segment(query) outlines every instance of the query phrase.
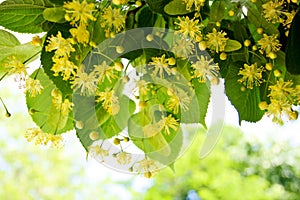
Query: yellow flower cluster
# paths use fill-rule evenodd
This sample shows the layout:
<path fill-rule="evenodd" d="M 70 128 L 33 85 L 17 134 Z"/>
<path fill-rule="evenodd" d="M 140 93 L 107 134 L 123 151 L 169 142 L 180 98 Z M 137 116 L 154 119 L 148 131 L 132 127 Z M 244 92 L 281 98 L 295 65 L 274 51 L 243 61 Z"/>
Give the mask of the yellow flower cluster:
<path fill-rule="evenodd" d="M 45 133 L 39 128 L 28 128 L 24 136 L 27 140 L 28 142 L 35 141 L 35 144 L 38 145 L 46 145 L 50 143 L 51 143 L 51 146 L 56 147 L 61 147 L 63 138 L 62 137 L 61 135 L 56 135 Z"/>
<path fill-rule="evenodd" d="M 189 106 L 191 101 L 191 97 L 183 90 L 178 88 L 174 89 L 169 88 L 167 92 L 167 93 L 169 97 L 167 104 L 168 108 L 173 111 L 174 114 L 178 114 L 180 107 L 183 111 L 187 111 L 189 108 Z"/>
<path fill-rule="evenodd" d="M 281 78 L 275 83 L 277 84 L 269 86 L 270 94 L 268 95 L 270 98 L 270 103 L 268 104 L 265 102 L 260 102 L 259 106 L 263 110 L 267 110 L 268 114 L 273 116 L 273 121 L 280 124 L 284 124 L 283 123 L 282 115 L 286 115 L 292 120 L 296 120 L 298 117 L 298 112 L 294 110 L 293 110 L 292 106 L 300 103 L 300 96 L 299 98 L 300 91 L 300 87 L 298 84 L 295 88 L 292 81 L 285 81 Z"/>
<path fill-rule="evenodd" d="M 184 3 L 186 3 L 186 10 L 191 10 L 191 9 L 193 5 L 195 6 L 195 10 L 200 11 L 201 6 L 204 6 L 205 0 L 183 0 Z"/>
<path fill-rule="evenodd" d="M 111 84 L 113 78 L 114 79 L 117 78 L 117 77 L 114 72 L 115 70 L 114 66 L 110 66 L 105 62 L 107 61 L 103 61 L 101 65 L 94 65 L 94 72 L 96 76 L 97 76 L 99 81 L 98 81 L 101 85 L 105 79 L 106 77 L 107 79 Z"/>
<path fill-rule="evenodd" d="M 172 129 L 175 131 L 177 131 L 179 124 L 178 120 L 176 119 L 170 114 L 166 118 L 163 114 L 162 119 L 155 123 L 149 124 L 143 127 L 143 132 L 146 137 L 152 137 L 156 135 L 161 132 L 166 133 L 164 134 L 170 135 L 170 129 Z"/>
<path fill-rule="evenodd" d="M 199 59 L 194 63 L 191 66 L 194 70 L 192 78 L 198 78 L 198 81 L 201 82 L 206 82 L 209 76 L 212 80 L 217 79 L 218 79 L 219 69 L 218 65 L 213 62 L 213 59 L 210 59 L 206 56 L 200 55 L 202 56 L 196 58 Z M 215 82 L 214 80 L 213 82 Z M 217 80 L 216 82 L 218 82 Z"/>
<path fill-rule="evenodd" d="M 174 73 L 170 67 L 169 65 L 170 61 L 173 58 L 165 58 L 166 55 L 164 54 L 160 57 L 152 57 L 152 62 L 149 62 L 149 64 L 154 66 L 154 69 L 152 73 L 153 76 L 156 77 L 164 78 L 164 74 L 166 74 L 170 76 L 171 74 L 175 74 Z"/>
<path fill-rule="evenodd" d="M 105 28 L 106 37 L 112 37 L 117 33 L 121 31 L 125 26 L 125 24 L 126 14 L 119 8 L 113 8 L 110 6 L 103 10 L 101 17 L 102 21 L 101 25 L 104 29 Z"/>
<path fill-rule="evenodd" d="M 185 38 L 186 39 L 191 39 L 192 41 L 196 41 L 198 42 L 201 37 L 201 33 L 199 25 L 198 26 L 199 20 L 191 19 L 190 20 L 188 16 L 185 17 L 178 17 L 179 22 L 176 22 L 174 23 L 178 25 L 179 30 L 175 32 L 176 34 L 181 33 Z"/>
<path fill-rule="evenodd" d="M 225 47 L 227 43 L 228 38 L 226 38 L 224 37 L 228 34 L 223 31 L 217 31 L 214 27 L 211 33 L 206 34 L 206 41 L 207 47 L 211 49 L 212 50 L 216 51 L 218 53 L 224 51 Z"/>
<path fill-rule="evenodd" d="M 77 73 L 74 79 L 71 83 L 72 83 L 72 89 L 76 90 L 74 91 L 80 90 L 80 94 L 84 96 L 89 96 L 94 95 L 97 89 L 97 84 L 98 80 L 94 72 L 89 73 L 89 74 L 85 72 L 85 68 L 84 65 L 81 65 L 77 72 Z"/>
<path fill-rule="evenodd" d="M 13 56 L 8 56 L 3 63 L 3 67 L 8 70 L 9 73 L 12 74 L 17 74 L 25 78 L 27 74 L 25 65 L 24 64 L 21 60 L 17 59 L 17 57 Z"/>
<path fill-rule="evenodd" d="M 253 86 L 259 86 L 263 81 L 262 75 L 263 69 L 263 67 L 257 67 L 257 63 L 253 63 L 255 64 L 247 65 L 249 64 L 244 64 L 244 68 L 239 71 L 238 75 L 242 75 L 242 78 L 239 79 L 238 82 L 241 83 L 247 87 L 247 88 L 252 89 L 253 89 Z"/>
<path fill-rule="evenodd" d="M 104 157 L 107 157 L 109 155 L 109 151 L 107 150 L 102 148 L 102 146 L 96 145 L 92 146 L 90 146 L 89 149 L 89 154 L 94 157 L 97 158 L 99 158 L 99 156 L 102 162 L 104 161 Z"/>
<path fill-rule="evenodd" d="M 72 111 L 73 107 L 73 103 L 68 100 L 70 99 L 65 98 L 63 102 L 62 99 L 62 93 L 57 89 L 53 89 L 51 93 L 52 97 L 52 103 L 57 110 L 61 112 L 61 115 L 66 116 L 68 116 L 71 111 Z"/>
<path fill-rule="evenodd" d="M 263 34 L 263 38 L 262 38 L 258 41 L 259 49 L 260 47 L 260 52 L 262 55 L 265 51 L 267 57 L 271 57 L 269 58 L 273 59 L 277 57 L 276 54 L 280 49 L 281 47 L 282 46 L 277 38 L 277 35 L 273 35 L 269 36 L 267 34 Z"/>
<path fill-rule="evenodd" d="M 119 113 L 120 108 L 119 101 L 118 97 L 114 94 L 114 90 L 111 90 L 107 89 L 103 92 L 99 92 L 98 95 L 98 99 L 97 97 L 96 102 L 102 102 L 103 107 L 106 111 L 112 115 L 115 115 Z"/>
<path fill-rule="evenodd" d="M 58 32 L 56 36 L 51 36 L 48 40 L 48 44 L 45 48 L 45 51 L 49 52 L 54 51 L 56 52 L 52 58 L 52 60 L 54 63 L 51 69 L 53 72 L 54 70 L 54 76 L 62 75 L 63 79 L 64 80 L 68 80 L 73 77 L 76 73 L 77 67 L 74 63 L 69 60 L 71 52 L 74 52 L 75 50 L 72 45 L 73 40 L 70 38 L 67 39 L 63 38 L 61 32 Z"/>
<path fill-rule="evenodd" d="M 29 77 L 28 79 L 27 77 L 26 84 L 26 89 L 25 91 L 30 94 L 28 95 L 31 97 L 35 97 L 39 94 L 41 94 L 43 87 L 40 82 L 39 80 L 33 79 Z"/>
<path fill-rule="evenodd" d="M 117 158 L 117 162 L 121 165 L 126 165 L 130 163 L 131 162 L 131 158 L 132 158 L 131 154 L 123 151 L 119 152 L 116 156 Z"/>
<path fill-rule="evenodd" d="M 273 1 L 269 1 L 262 5 L 264 17 L 270 22 L 275 23 L 279 22 L 280 23 L 284 22 L 283 21 L 282 16 L 282 6 L 284 2 L 283 0 L 279 1 L 278 0 L 274 0 L 274 3 Z"/>
<path fill-rule="evenodd" d="M 194 48 L 194 44 L 192 40 L 187 40 L 187 38 L 177 37 L 176 37 L 173 45 L 172 46 L 172 52 L 174 52 L 177 57 L 181 57 L 187 59 L 193 50 Z"/>
<path fill-rule="evenodd" d="M 296 10 L 290 10 L 289 8 L 290 0 L 286 1 L 288 2 L 286 4 L 284 0 L 272 0 L 268 1 L 262 5 L 263 11 L 263 15 L 267 21 L 274 24 L 277 23 L 282 23 L 283 27 L 284 25 L 287 30 L 286 33 L 287 36 L 288 34 L 288 30 L 290 27 L 292 21 L 296 13 Z M 292 0 L 293 3 L 297 3 L 297 0 L 294 1 Z"/>
<path fill-rule="evenodd" d="M 153 160 L 146 157 L 145 159 L 141 160 L 134 164 L 136 165 L 134 166 L 137 172 L 141 173 L 142 172 L 146 178 L 151 178 L 154 174 L 154 173 L 158 171 L 158 164 Z"/>
<path fill-rule="evenodd" d="M 95 5 L 93 3 L 89 3 L 85 0 L 81 2 L 76 0 L 71 1 L 73 2 L 69 2 L 64 4 L 64 8 L 66 13 L 65 18 L 66 20 L 72 22 L 70 23 L 76 27 L 69 30 L 73 38 L 77 40 L 78 43 L 87 44 L 89 41 L 90 34 L 87 28 L 89 21 L 89 20 L 93 21 L 97 20 L 96 19 L 93 15 Z"/>

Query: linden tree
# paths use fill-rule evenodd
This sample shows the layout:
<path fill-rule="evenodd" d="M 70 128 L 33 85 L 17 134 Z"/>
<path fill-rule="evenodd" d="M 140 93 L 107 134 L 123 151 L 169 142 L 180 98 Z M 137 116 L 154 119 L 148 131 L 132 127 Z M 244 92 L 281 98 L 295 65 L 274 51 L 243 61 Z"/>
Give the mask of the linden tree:
<path fill-rule="evenodd" d="M 238 112 L 240 121 L 258 122 L 264 114 L 271 117 L 275 123 L 283 124 L 285 120 L 297 120 L 298 114 L 297 107 L 300 103 L 300 40 L 297 36 L 300 30 L 299 2 L 295 0 L 150 0 L 144 1 L 136 0 L 69 0 L 5 0 L 0 5 L 0 25 L 6 29 L 0 30 L 0 80 L 5 81 L 6 76 L 14 76 L 16 83 L 25 91 L 28 111 L 36 125 L 24 133 L 27 140 L 39 144 L 59 146 L 62 139 L 61 134 L 74 129 L 85 150 L 99 161 L 118 170 L 144 174 L 149 178 L 163 166 L 171 166 L 187 146 L 186 140 L 191 140 L 194 135 L 183 130 L 186 124 L 200 124 L 206 129 L 206 116 L 211 97 L 211 87 L 225 82 L 225 93 Z M 30 43 L 21 44 L 11 32 L 38 34 Z M 28 67 L 29 63 L 40 58 L 40 66 Z M 5 99 L 0 98 L 9 117 L 10 115 L 4 103 Z"/>

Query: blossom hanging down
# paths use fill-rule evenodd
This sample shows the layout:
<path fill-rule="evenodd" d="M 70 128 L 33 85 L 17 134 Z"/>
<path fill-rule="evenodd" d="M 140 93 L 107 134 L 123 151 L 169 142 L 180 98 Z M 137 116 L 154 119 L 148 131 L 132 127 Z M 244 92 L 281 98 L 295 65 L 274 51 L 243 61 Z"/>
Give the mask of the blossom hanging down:
<path fill-rule="evenodd" d="M 169 59 L 164 57 L 167 56 L 164 54 L 160 57 L 152 57 L 152 62 L 149 63 L 149 64 L 154 66 L 154 68 L 152 74 L 154 77 L 159 76 L 160 78 L 164 78 L 164 74 L 170 75 L 174 73 L 173 72 L 169 66 Z"/>
<path fill-rule="evenodd" d="M 289 118 L 294 120 L 298 118 L 298 112 L 293 110 L 292 105 L 297 103 L 299 97 L 297 91 L 297 86 L 295 89 L 293 86 L 293 82 L 291 81 L 284 81 L 281 77 L 276 83 L 276 84 L 269 86 L 270 94 L 268 95 L 270 98 L 270 105 L 265 102 L 261 102 L 259 107 L 263 110 L 267 110 L 267 114 L 273 116 L 273 121 L 280 124 L 284 124 L 283 123 L 282 115 L 287 115 Z M 263 106 L 261 106 L 265 104 L 267 105 Z"/>
<path fill-rule="evenodd" d="M 84 71 L 84 67 L 82 64 L 76 75 L 73 81 L 71 82 L 72 86 L 71 86 L 75 91 L 80 90 L 80 95 L 87 96 L 94 95 L 96 91 L 97 87 L 96 83 L 97 85 L 98 80 L 93 72 L 92 72 L 88 74 Z"/>
<path fill-rule="evenodd" d="M 96 102 L 102 102 L 103 107 L 106 111 L 112 115 L 117 115 L 120 109 L 119 100 L 117 96 L 115 95 L 114 90 L 111 90 L 107 89 L 103 92 L 99 92 L 97 95 L 99 96 Z"/>
<path fill-rule="evenodd" d="M 179 22 L 175 22 L 175 24 L 177 24 L 179 28 L 179 30 L 174 33 L 179 33 L 183 34 L 183 35 L 187 40 L 189 36 L 192 41 L 197 41 L 197 37 L 198 39 L 200 35 L 201 36 L 200 28 L 198 24 L 199 22 L 199 20 L 191 19 L 188 16 L 184 17 L 178 17 Z"/>
<path fill-rule="evenodd" d="M 213 79 L 218 79 L 218 75 L 219 69 L 218 65 L 213 62 L 213 59 L 208 59 L 208 57 L 206 56 L 201 55 L 196 62 L 191 65 L 191 66 L 194 70 L 194 75 L 191 77 L 196 78 L 198 78 L 198 81 L 201 82 L 206 82 L 206 81 L 208 78 L 209 77 Z"/>
<path fill-rule="evenodd" d="M 73 2 L 69 2 L 65 3 L 63 7 L 64 7 L 66 13 L 65 18 L 67 21 L 71 21 L 72 24 L 75 24 L 77 22 L 81 23 L 79 24 L 84 26 L 88 25 L 88 20 L 90 20 L 95 21 L 96 19 L 93 15 L 95 5 L 93 3 L 89 3 L 85 0 L 82 1 L 82 2 L 75 0 L 71 1 Z"/>
<path fill-rule="evenodd" d="M 252 89 L 253 89 L 253 86 L 259 86 L 263 81 L 262 77 L 263 67 L 257 67 L 257 63 L 255 63 L 251 65 L 244 64 L 244 68 L 239 71 L 238 75 L 242 75 L 243 77 L 238 80 L 239 83 L 243 83 L 247 88 Z"/>
<path fill-rule="evenodd" d="M 35 79 L 33 79 L 29 77 L 28 79 L 27 77 L 26 84 L 26 90 L 25 90 L 29 95 L 31 97 L 35 97 L 40 94 L 41 94 L 43 87 L 40 82 L 39 80 Z"/>
<path fill-rule="evenodd" d="M 228 34 L 222 31 L 217 31 L 214 27 L 212 31 L 206 35 L 207 44 L 206 42 L 208 48 L 212 50 L 217 52 L 218 53 L 224 51 L 225 47 L 227 43 L 228 38 L 226 38 L 224 37 Z"/>
<path fill-rule="evenodd" d="M 279 51 L 282 45 L 281 45 L 279 40 L 277 39 L 277 35 L 272 35 L 270 36 L 266 34 L 263 34 L 263 38 L 261 38 L 258 42 L 259 47 L 260 49 L 260 53 L 264 54 L 263 53 L 265 52 L 268 57 L 270 54 L 271 53 L 275 53 Z"/>
<path fill-rule="evenodd" d="M 282 23 L 284 21 L 282 17 L 283 12 L 282 11 L 282 6 L 284 2 L 283 0 L 280 1 L 276 0 L 271 0 L 262 5 L 263 11 L 263 15 L 266 19 L 268 21 L 272 23 L 278 23 L 276 22 Z"/>

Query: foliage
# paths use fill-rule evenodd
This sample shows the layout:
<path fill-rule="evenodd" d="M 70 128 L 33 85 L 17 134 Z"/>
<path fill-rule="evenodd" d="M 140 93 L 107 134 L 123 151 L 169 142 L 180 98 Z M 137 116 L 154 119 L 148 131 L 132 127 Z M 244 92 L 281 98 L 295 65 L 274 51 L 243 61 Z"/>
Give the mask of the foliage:
<path fill-rule="evenodd" d="M 263 145 L 259 142 L 252 139 L 246 139 L 247 137 L 241 133 L 239 129 L 231 127 L 225 127 L 222 133 L 223 136 L 211 155 L 200 161 L 195 152 L 199 148 L 198 146 L 203 140 L 203 135 L 197 138 L 194 143 L 185 155 L 176 162 L 175 167 L 175 173 L 167 169 L 155 176 L 153 186 L 148 189 L 143 199 L 185 199 L 191 190 L 195 190 L 200 198 L 209 200 L 216 199 L 273 199 L 299 199 L 299 175 L 300 171 L 299 166 L 294 163 L 299 163 L 299 148 L 296 149 L 285 142 L 280 144 L 271 140 L 269 145 Z"/>
<path fill-rule="evenodd" d="M 127 0 L 98 1 L 88 0 L 58 1 L 54 0 L 6 0 L 0 4 L 0 25 L 9 30 L 22 33 L 45 33 L 44 38 L 34 37 L 29 44 L 20 44 L 14 35 L 4 30 L 0 30 L 0 64 L 1 80 L 10 75 L 14 75 L 16 80 L 25 90 L 28 109 L 37 127 L 27 130 L 25 138 L 38 144 L 57 144 L 60 138 L 60 134 L 75 128 L 78 137 L 86 151 L 99 160 L 119 165 L 120 170 L 131 171 L 149 176 L 163 165 L 172 165 L 183 149 L 184 139 L 181 124 L 201 123 L 206 128 L 205 119 L 211 95 L 210 86 L 218 83 L 224 78 L 226 94 L 239 113 L 239 121 L 257 122 L 266 114 L 272 116 L 274 122 L 282 124 L 285 118 L 295 121 L 298 117 L 298 112 L 295 107 L 300 104 L 299 66 L 299 40 L 296 36 L 299 26 L 299 1 L 255 0 L 232 1 L 226 0 L 158 0 L 139 1 Z M 30 74 L 26 66 L 38 56 L 40 55 L 41 66 Z M 142 155 L 136 159 L 132 153 L 125 149 L 131 145 L 142 151 Z"/>
<path fill-rule="evenodd" d="M 87 166 L 84 153 L 79 155 L 80 149 L 73 151 L 81 146 L 75 142 L 71 143 L 72 139 L 66 135 L 69 143 L 63 148 L 49 148 L 49 146 L 36 146 L 33 144 L 26 144 L 24 139 L 20 133 L 26 128 L 28 128 L 34 124 L 27 122 L 31 119 L 29 115 L 24 115 L 22 107 L 26 107 L 23 103 L 15 112 L 10 120 L 1 115 L 0 118 L 1 122 L 0 126 L 2 133 L 0 136 L 0 180 L 0 199 L 11 200 L 53 199 L 91 199 L 96 196 L 100 196 L 104 199 L 115 199 L 121 197 L 109 192 L 112 187 L 118 187 L 117 182 L 112 183 L 110 179 L 106 179 L 102 177 L 101 181 L 95 179 L 93 174 L 93 179 L 91 182 L 89 173 L 95 173 L 87 171 L 93 169 Z M 18 94 L 12 94 L 7 88 L 1 91 L 2 95 L 10 96 L 10 101 L 9 105 L 17 105 L 22 95 Z M 98 171 L 97 173 L 104 173 Z"/>

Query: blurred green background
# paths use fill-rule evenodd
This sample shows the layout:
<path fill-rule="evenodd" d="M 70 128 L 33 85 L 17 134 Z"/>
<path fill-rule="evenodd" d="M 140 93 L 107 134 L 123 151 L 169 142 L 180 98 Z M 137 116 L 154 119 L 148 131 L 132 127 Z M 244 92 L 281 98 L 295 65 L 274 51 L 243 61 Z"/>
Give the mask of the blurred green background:
<path fill-rule="evenodd" d="M 195 197 L 189 200 L 213 200 L 218 199 L 227 200 L 253 200 L 274 199 L 283 200 L 288 199 L 295 200 L 300 199 L 300 152 L 299 145 L 293 145 L 286 140 L 277 140 L 270 137 L 262 142 L 253 135 L 243 133 L 240 129 L 235 127 L 225 126 L 219 142 L 209 156 L 202 160 L 198 158 L 201 143 L 205 136 L 204 132 L 199 131 L 199 135 L 187 152 L 175 165 L 175 172 L 168 168 L 155 175 L 153 179 L 147 179 L 142 176 L 136 176 L 121 174 L 106 168 L 92 159 L 87 159 L 84 151 L 74 133 L 65 134 L 65 147 L 60 149 L 38 146 L 27 142 L 23 136 L 26 129 L 34 126 L 29 115 L 25 114 L 26 108 L 24 97 L 21 91 L 11 89 L 12 81 L 0 86 L 0 94 L 12 114 L 11 118 L 6 118 L 4 109 L 0 109 L 0 200 L 40 200 L 53 199 L 57 200 L 88 199 L 152 199 L 175 200 L 186 199 L 188 195 L 193 193 Z"/>

